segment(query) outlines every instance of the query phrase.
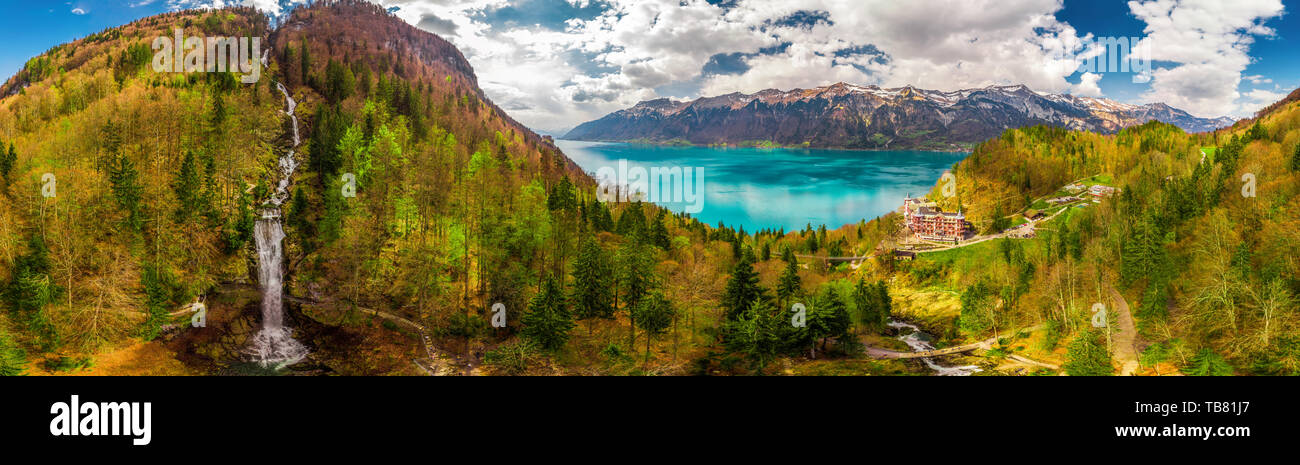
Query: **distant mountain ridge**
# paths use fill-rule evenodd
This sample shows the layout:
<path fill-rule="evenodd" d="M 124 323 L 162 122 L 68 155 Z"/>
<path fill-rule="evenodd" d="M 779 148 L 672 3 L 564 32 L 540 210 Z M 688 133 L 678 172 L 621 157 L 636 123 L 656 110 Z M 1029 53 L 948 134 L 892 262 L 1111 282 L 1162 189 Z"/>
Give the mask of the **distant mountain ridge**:
<path fill-rule="evenodd" d="M 1107 99 L 1035 92 L 1023 85 L 976 88 L 947 92 L 921 89 L 911 86 L 889 88 L 840 83 L 828 86 L 786 91 L 767 89 L 753 94 L 735 93 L 686 101 L 663 99 L 645 101 L 574 128 L 562 138 L 574 140 L 676 142 L 684 141 L 696 144 L 768 144 L 834 148 L 965 149 L 1011 128 L 1040 124 L 1105 133 L 1155 120 L 1173 124 L 1189 132 L 1202 132 L 1232 125 L 1233 118 L 1200 118 L 1161 103 L 1130 105 Z"/>

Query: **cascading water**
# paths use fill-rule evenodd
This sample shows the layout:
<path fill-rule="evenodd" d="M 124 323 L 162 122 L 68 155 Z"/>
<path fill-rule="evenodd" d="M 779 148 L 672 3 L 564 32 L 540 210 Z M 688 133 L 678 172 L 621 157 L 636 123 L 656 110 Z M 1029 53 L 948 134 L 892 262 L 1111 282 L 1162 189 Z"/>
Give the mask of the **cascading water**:
<path fill-rule="evenodd" d="M 915 325 L 891 319 L 887 326 L 900 329 L 903 333 L 897 338 L 905 343 L 915 352 L 922 352 L 936 349 L 930 342 L 930 336 L 924 333 Z M 940 365 L 928 357 L 922 359 L 925 364 L 939 376 L 968 376 L 976 372 L 982 371 L 979 367 L 972 365 L 949 367 Z"/>
<path fill-rule="evenodd" d="M 292 337 L 291 331 L 283 326 L 282 275 L 283 249 L 282 242 L 284 238 L 279 208 L 288 196 L 288 189 L 297 166 L 294 156 L 294 150 L 300 143 L 297 120 L 294 113 L 296 104 L 282 84 L 277 83 L 277 87 L 284 96 L 287 107 L 286 112 L 292 121 L 293 137 L 293 146 L 279 161 L 281 176 L 276 189 L 264 206 L 256 223 L 254 233 L 258 255 L 259 279 L 262 289 L 262 327 L 254 337 L 247 351 L 254 361 L 266 366 L 282 367 L 299 362 L 307 355 L 308 349 Z"/>

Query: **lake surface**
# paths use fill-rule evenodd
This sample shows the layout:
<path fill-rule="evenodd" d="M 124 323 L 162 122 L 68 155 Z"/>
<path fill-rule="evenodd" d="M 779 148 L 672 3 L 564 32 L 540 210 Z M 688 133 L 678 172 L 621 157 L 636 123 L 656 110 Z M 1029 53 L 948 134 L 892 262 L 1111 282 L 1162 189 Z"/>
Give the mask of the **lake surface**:
<path fill-rule="evenodd" d="M 703 201 L 694 217 L 715 226 L 720 222 L 732 227 L 741 226 L 751 232 L 764 228 L 802 229 L 806 224 L 824 225 L 832 229 L 864 219 L 869 220 L 899 208 L 905 195 L 924 196 L 953 164 L 965 158 L 969 153 L 910 151 L 853 151 L 849 150 L 675 147 L 635 144 L 557 140 L 556 145 L 588 173 L 618 172 L 621 159 L 628 168 L 703 168 Z M 667 201 L 658 203 L 676 212 L 690 212 L 692 203 Z"/>

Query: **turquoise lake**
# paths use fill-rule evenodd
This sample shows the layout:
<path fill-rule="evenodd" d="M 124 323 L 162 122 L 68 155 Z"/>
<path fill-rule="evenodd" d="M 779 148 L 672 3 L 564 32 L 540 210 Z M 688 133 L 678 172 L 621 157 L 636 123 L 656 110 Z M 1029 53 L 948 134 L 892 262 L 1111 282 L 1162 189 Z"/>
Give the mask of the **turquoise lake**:
<path fill-rule="evenodd" d="M 741 226 L 751 232 L 764 228 L 802 229 L 806 224 L 823 225 L 832 229 L 864 219 L 868 220 L 899 208 L 905 195 L 923 195 L 931 189 L 944 172 L 969 153 L 913 151 L 852 151 L 848 150 L 676 147 L 635 144 L 556 140 L 556 146 L 593 176 L 603 168 L 619 170 L 619 160 L 626 160 L 627 167 L 655 168 L 703 168 L 703 203 L 693 216 L 711 225 Z M 676 212 L 689 211 L 687 202 L 656 202 Z"/>

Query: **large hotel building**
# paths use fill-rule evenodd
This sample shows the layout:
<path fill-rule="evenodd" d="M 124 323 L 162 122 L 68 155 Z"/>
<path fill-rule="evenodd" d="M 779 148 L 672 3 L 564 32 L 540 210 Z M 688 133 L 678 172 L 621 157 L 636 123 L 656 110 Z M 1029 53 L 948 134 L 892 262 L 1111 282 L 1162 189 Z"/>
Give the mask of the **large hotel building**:
<path fill-rule="evenodd" d="M 904 201 L 904 216 L 908 228 L 917 236 L 922 239 L 939 241 L 956 242 L 964 238 L 969 228 L 969 224 L 961 212 L 944 212 L 933 203 L 925 203 L 921 198 L 913 198 L 909 195 Z"/>

